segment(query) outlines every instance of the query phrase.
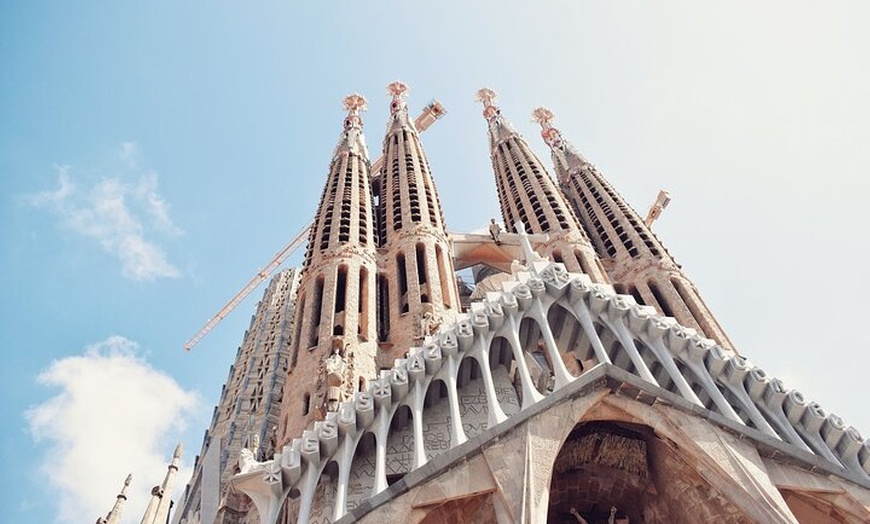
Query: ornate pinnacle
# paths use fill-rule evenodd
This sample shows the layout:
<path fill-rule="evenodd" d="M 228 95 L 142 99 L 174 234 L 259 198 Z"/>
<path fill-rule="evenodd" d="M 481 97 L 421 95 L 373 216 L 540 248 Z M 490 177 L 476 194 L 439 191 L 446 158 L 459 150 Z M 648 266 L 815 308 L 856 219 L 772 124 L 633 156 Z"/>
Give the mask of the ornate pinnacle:
<path fill-rule="evenodd" d="M 173 457 L 174 459 L 178 459 L 182 456 L 183 450 L 183 443 L 179 442 L 176 447 L 174 451 Z"/>
<path fill-rule="evenodd" d="M 491 121 L 499 114 L 499 110 L 494 104 L 497 94 L 495 91 L 489 88 L 482 88 L 477 93 L 477 100 L 483 103 L 485 107 L 483 113 L 484 118 Z"/>
<path fill-rule="evenodd" d="M 552 127 L 551 123 L 554 118 L 554 113 L 545 107 L 538 107 L 532 112 L 532 120 L 538 123 L 542 126 L 541 136 L 551 148 L 559 148 L 562 143 L 560 132 L 556 128 Z"/>
<path fill-rule="evenodd" d="M 394 114 L 401 109 L 406 109 L 407 107 L 403 97 L 406 97 L 409 90 L 406 84 L 398 80 L 391 83 L 387 86 L 387 93 L 393 97 L 390 106 L 391 114 Z"/>
<path fill-rule="evenodd" d="M 539 123 L 542 127 L 547 128 L 551 127 L 550 124 L 554 117 L 554 114 L 548 108 L 544 107 L 538 107 L 533 111 L 532 116 L 533 121 Z"/>
<path fill-rule="evenodd" d="M 355 93 L 345 97 L 343 104 L 345 108 L 349 113 L 344 122 L 345 128 L 354 127 L 362 127 L 362 120 L 360 116 L 361 111 L 367 110 L 366 99 L 361 95 Z"/>
<path fill-rule="evenodd" d="M 496 92 L 489 88 L 485 87 L 478 90 L 477 94 L 476 99 L 484 104 L 485 107 L 489 107 L 494 106 L 494 102 L 497 96 Z"/>
<path fill-rule="evenodd" d="M 407 95 L 408 91 L 408 86 L 404 83 L 398 80 L 391 83 L 387 86 L 387 92 L 395 98 L 401 98 Z"/>
<path fill-rule="evenodd" d="M 354 93 L 346 96 L 343 102 L 345 109 L 352 113 L 357 113 L 360 111 L 367 110 L 367 101 L 365 97 L 361 95 Z"/>

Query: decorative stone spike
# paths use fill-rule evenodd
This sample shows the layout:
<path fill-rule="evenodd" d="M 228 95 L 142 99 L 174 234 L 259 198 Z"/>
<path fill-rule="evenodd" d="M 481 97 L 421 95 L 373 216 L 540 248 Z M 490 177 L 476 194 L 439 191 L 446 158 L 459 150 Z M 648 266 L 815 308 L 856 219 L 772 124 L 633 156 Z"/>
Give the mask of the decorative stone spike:
<path fill-rule="evenodd" d="M 639 333 L 644 333 L 648 332 L 649 326 L 648 326 L 656 312 L 653 308 L 646 306 L 636 305 L 630 309 L 628 317 L 629 328 L 634 332 Z"/>
<path fill-rule="evenodd" d="M 409 387 L 409 378 L 407 369 L 405 365 L 398 365 L 393 368 L 390 379 L 390 383 L 392 391 L 392 398 L 397 399 L 402 399 L 408 393 Z"/>
<path fill-rule="evenodd" d="M 349 438 L 353 438 L 357 433 L 355 401 L 346 401 L 341 403 L 338 413 L 338 421 L 337 421 L 340 434 Z"/>
<path fill-rule="evenodd" d="M 826 444 L 830 449 L 835 450 L 837 447 L 845 432 L 846 427 L 842 419 L 838 416 L 834 414 L 830 414 L 825 420 L 820 429 L 820 434 Z"/>
<path fill-rule="evenodd" d="M 519 311 L 525 311 L 529 309 L 533 300 L 533 296 L 531 290 L 527 284 L 523 283 L 514 287 L 513 293 L 518 305 Z"/>
<path fill-rule="evenodd" d="M 808 407 L 806 400 L 800 392 L 796 390 L 792 390 L 787 394 L 784 407 L 787 418 L 792 425 L 796 425 L 800 424 L 805 412 L 807 411 Z"/>
<path fill-rule="evenodd" d="M 602 316 L 609 306 L 610 304 L 610 296 L 600 289 L 595 288 L 590 294 L 588 300 L 590 310 L 595 316 Z"/>
<path fill-rule="evenodd" d="M 684 326 L 674 325 L 669 330 L 666 335 L 666 342 L 671 349 L 677 354 L 686 354 L 686 346 L 689 344 L 690 334 Z"/>
<path fill-rule="evenodd" d="M 504 311 L 503 311 L 501 303 L 497 302 L 487 302 L 485 310 L 485 314 L 488 320 L 488 326 L 492 331 L 496 331 L 501 328 L 504 323 L 505 319 Z"/>
<path fill-rule="evenodd" d="M 435 344 L 427 344 L 424 348 L 424 358 L 427 375 L 434 375 L 441 368 L 442 362 L 442 348 Z"/>
<path fill-rule="evenodd" d="M 512 316 L 518 313 L 519 308 L 516 297 L 513 293 L 507 292 L 503 292 L 501 295 L 502 310 L 506 316 Z"/>
<path fill-rule="evenodd" d="M 709 352 L 715 345 L 714 340 L 703 338 L 698 338 L 694 339 L 691 339 L 689 343 L 686 347 L 688 358 L 693 361 L 698 362 L 703 360 Z"/>
<path fill-rule="evenodd" d="M 719 346 L 715 346 L 708 354 L 706 360 L 706 365 L 709 372 L 713 378 L 722 377 L 728 364 L 731 359 L 731 356 L 725 353 L 723 349 Z"/>
<path fill-rule="evenodd" d="M 286 473 L 290 484 L 296 483 L 301 477 L 301 439 L 296 438 L 288 445 L 284 446 L 280 454 L 279 462 Z"/>
<path fill-rule="evenodd" d="M 866 474 L 870 475 L 870 439 L 866 439 L 858 454 L 859 461 Z"/>
<path fill-rule="evenodd" d="M 843 436 L 835 449 L 836 454 L 845 462 L 849 463 L 853 462 L 857 463 L 857 457 L 859 451 L 863 445 L 863 438 L 856 428 L 850 426 L 845 431 Z"/>
<path fill-rule="evenodd" d="M 612 297 L 609 303 L 607 311 L 607 316 L 612 320 L 622 319 L 628 315 L 635 300 L 632 298 L 630 303 L 624 296 L 616 296 Z"/>
<path fill-rule="evenodd" d="M 392 393 L 392 389 L 388 379 L 385 376 L 380 379 L 372 382 L 372 396 L 377 409 L 389 409 L 391 405 Z"/>
<path fill-rule="evenodd" d="M 357 423 L 357 427 L 361 430 L 366 428 L 370 425 L 374 418 L 374 402 L 370 393 L 368 391 L 364 392 L 358 392 L 355 396 L 355 404 Z M 371 389 L 371 385 L 369 385 L 369 389 Z"/>
<path fill-rule="evenodd" d="M 805 412 L 801 419 L 801 423 L 808 432 L 817 435 L 826 419 L 826 414 L 822 408 L 815 402 L 809 403 Z"/>
<path fill-rule="evenodd" d="M 321 445 L 321 450 L 324 457 L 329 457 L 334 453 L 337 447 L 339 434 L 338 430 L 337 421 L 338 416 L 337 413 L 327 413 L 326 418 L 319 429 L 319 437 Z"/>
<path fill-rule="evenodd" d="M 451 332 L 449 334 L 445 333 L 437 343 L 433 342 L 432 345 L 436 345 L 440 346 L 441 354 L 445 356 L 455 357 L 458 353 L 459 349 L 459 343 L 458 338 L 455 333 Z"/>
<path fill-rule="evenodd" d="M 769 382 L 769 386 L 765 391 L 763 401 L 765 405 L 772 409 L 783 409 L 783 403 L 787 395 L 787 392 L 781 380 L 774 378 Z"/>
<path fill-rule="evenodd" d="M 667 336 L 675 322 L 674 320 L 668 317 L 657 316 L 652 318 L 647 326 L 647 334 L 653 339 L 660 339 L 664 340 L 664 337 Z"/>
<path fill-rule="evenodd" d="M 422 351 L 416 353 L 409 359 L 408 370 L 409 378 L 415 382 L 420 382 L 426 376 L 426 365 L 423 356 Z"/>
<path fill-rule="evenodd" d="M 747 392 L 754 401 L 763 402 L 764 395 L 769 386 L 770 380 L 762 369 L 755 367 L 746 375 L 744 383 Z"/>
<path fill-rule="evenodd" d="M 321 456 L 320 453 L 320 442 L 317 433 L 313 430 L 304 430 L 302 438 L 302 443 L 300 451 L 302 459 L 310 466 L 307 467 L 316 467 L 319 465 Z"/>
<path fill-rule="evenodd" d="M 455 337 L 453 339 L 453 333 L 451 333 L 442 339 L 442 345 L 445 343 L 450 344 L 454 344 L 458 342 L 458 346 L 461 351 L 466 351 L 472 348 L 474 334 L 474 330 L 471 322 L 466 319 L 457 323 Z"/>

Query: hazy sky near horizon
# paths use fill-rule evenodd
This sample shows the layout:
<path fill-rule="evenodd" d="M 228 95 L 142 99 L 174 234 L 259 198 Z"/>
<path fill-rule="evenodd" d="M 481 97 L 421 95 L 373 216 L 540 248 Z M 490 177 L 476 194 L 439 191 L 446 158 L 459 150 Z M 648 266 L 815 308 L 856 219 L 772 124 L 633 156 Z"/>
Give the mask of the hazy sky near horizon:
<path fill-rule="evenodd" d="M 497 90 L 501 109 L 549 167 L 551 160 L 529 115 L 539 104 L 549 106 L 563 135 L 590 159 L 638 211 L 644 213 L 661 187 L 674 198 L 654 229 L 694 282 L 741 352 L 756 364 L 870 436 L 866 378 L 870 355 L 867 265 L 870 182 L 863 152 L 870 143 L 870 71 L 868 65 L 870 6 L 863 2 L 443 2 L 421 9 L 408 2 L 241 6 L 229 2 L 69 3 L 4 2 L 0 7 L 0 282 L 0 344 L 8 363 L 2 367 L 0 408 L 7 429 L 0 438 L 0 498 L 11 521 L 64 523 L 93 520 L 109 510 L 127 472 L 135 474 L 125 522 L 139 522 L 151 486 L 160 482 L 176 442 L 183 441 L 190 466 L 261 290 L 256 291 L 189 354 L 181 345 L 307 222 L 315 209 L 342 121 L 341 99 L 353 91 L 369 97 L 365 133 L 373 156 L 379 151 L 389 108 L 384 86 L 398 78 L 409 84 L 412 112 L 436 97 L 450 112 L 422 137 L 451 231 L 477 230 L 499 214 L 480 104 L 473 97 L 482 85 Z"/>

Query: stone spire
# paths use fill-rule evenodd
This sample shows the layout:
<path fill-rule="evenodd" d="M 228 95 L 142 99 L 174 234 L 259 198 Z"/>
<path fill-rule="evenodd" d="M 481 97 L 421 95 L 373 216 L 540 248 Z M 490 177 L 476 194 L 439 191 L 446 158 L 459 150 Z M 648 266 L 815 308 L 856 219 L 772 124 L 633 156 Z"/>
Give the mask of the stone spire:
<path fill-rule="evenodd" d="M 654 306 L 661 313 L 673 317 L 682 325 L 693 328 L 725 347 L 734 349 L 730 341 L 692 283 L 639 215 L 587 159 L 562 137 L 560 132 L 552 124 L 554 115 L 548 108 L 540 107 L 533 112 L 533 117 L 542 127 L 541 136 L 550 148 L 560 186 L 573 206 L 581 223 L 591 237 L 593 244 L 617 290 L 634 296 L 639 303 Z"/>
<path fill-rule="evenodd" d="M 378 218 L 383 273 L 379 279 L 379 339 L 382 349 L 380 360 L 381 366 L 391 366 L 394 359 L 404 354 L 411 345 L 421 343 L 426 336 L 434 333 L 440 323 L 453 318 L 459 307 L 451 253 L 441 205 L 429 164 L 413 121 L 409 116 L 405 97 L 409 89 L 403 82 L 395 81 L 386 88 L 391 97 L 389 122 L 383 144 L 384 167 L 375 187 L 379 195 Z"/>
<path fill-rule="evenodd" d="M 280 416 L 278 449 L 290 438 L 297 436 L 310 422 L 321 419 L 356 391 L 361 383 L 375 375 L 376 335 L 375 281 L 377 269 L 376 251 L 377 247 L 369 158 L 363 133 L 363 121 L 359 113 L 366 108 L 366 99 L 356 93 L 345 98 L 344 106 L 348 113 L 330 164 L 326 182 L 311 231 L 297 296 L 288 378 L 294 387 L 285 389 Z"/>
<path fill-rule="evenodd" d="M 531 150 L 526 142 L 501 114 L 495 103 L 496 94 L 492 89 L 484 88 L 478 91 L 477 97 L 484 105 L 483 115 L 487 122 L 490 142 L 491 156 L 502 215 L 509 230 L 513 230 L 516 222 L 522 222 L 530 233 L 548 233 L 549 240 L 534 247 L 548 258 L 564 263 L 569 271 L 581 271 L 587 274 L 596 282 L 607 282 L 607 277 L 588 238 L 579 225 L 570 207 L 541 162 Z"/>
<path fill-rule="evenodd" d="M 183 451 L 183 446 L 180 442 L 174 450 L 173 457 L 165 477 L 162 484 L 152 487 L 151 498 L 141 521 L 141 524 L 166 524 L 173 503 L 171 499 L 174 484 L 175 476 L 179 468 L 179 464 Z"/>
<path fill-rule="evenodd" d="M 128 474 L 124 482 L 124 484 L 120 492 L 117 496 L 116 500 L 112 508 L 106 517 L 101 517 L 97 519 L 96 524 L 120 524 L 123 507 L 127 499 L 127 491 L 132 480 L 132 474 Z"/>

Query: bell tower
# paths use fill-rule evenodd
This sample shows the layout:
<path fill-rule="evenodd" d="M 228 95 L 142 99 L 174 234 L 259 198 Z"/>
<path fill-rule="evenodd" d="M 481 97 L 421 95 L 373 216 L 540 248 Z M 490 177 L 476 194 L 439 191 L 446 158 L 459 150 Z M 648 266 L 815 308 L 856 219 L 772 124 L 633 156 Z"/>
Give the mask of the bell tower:
<path fill-rule="evenodd" d="M 377 182 L 378 206 L 377 210 L 382 270 L 378 280 L 379 316 L 379 339 L 382 349 L 379 359 L 380 365 L 388 367 L 414 344 L 420 344 L 427 335 L 434 334 L 440 324 L 451 320 L 460 307 L 449 243 L 441 205 L 427 158 L 414 122 L 409 116 L 405 98 L 409 88 L 397 80 L 386 87 L 391 98 L 389 119 L 383 145 L 383 170 Z"/>
<path fill-rule="evenodd" d="M 329 172 L 310 234 L 298 290 L 287 383 L 293 386 L 285 388 L 279 427 L 279 447 L 298 434 L 313 421 L 322 419 L 326 412 L 336 409 L 340 402 L 350 397 L 367 379 L 375 376 L 376 333 L 375 282 L 376 270 L 376 238 L 368 152 L 365 144 L 360 113 L 367 107 L 365 97 L 354 94 L 345 98 L 344 105 L 348 112 L 343 129 L 329 166 Z"/>
<path fill-rule="evenodd" d="M 573 212 L 542 163 L 533 153 L 526 142 L 503 116 L 495 103 L 496 94 L 492 89 L 484 88 L 478 91 L 477 97 L 484 105 L 483 115 L 488 124 L 490 151 L 502 215 L 508 229 L 512 231 L 516 222 L 522 222 L 529 233 L 547 233 L 550 239 L 545 243 L 534 246 L 542 255 L 564 264 L 569 271 L 586 273 L 595 282 L 607 282 L 608 278 L 589 239 L 579 225 Z"/>

